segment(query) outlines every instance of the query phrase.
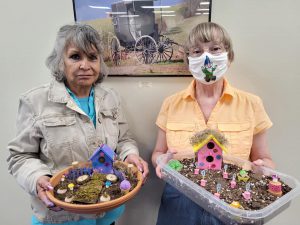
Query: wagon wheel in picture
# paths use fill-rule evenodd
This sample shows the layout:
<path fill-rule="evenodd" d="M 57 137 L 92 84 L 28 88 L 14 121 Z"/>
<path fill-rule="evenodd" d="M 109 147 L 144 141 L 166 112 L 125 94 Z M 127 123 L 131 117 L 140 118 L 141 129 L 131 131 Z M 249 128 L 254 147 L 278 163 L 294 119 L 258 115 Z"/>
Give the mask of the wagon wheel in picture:
<path fill-rule="evenodd" d="M 145 64 L 150 64 L 155 62 L 155 59 L 157 51 L 157 45 L 155 41 L 151 36 L 145 35 L 140 37 L 136 40 L 135 49 L 135 54 L 137 58 L 138 61 Z"/>
<path fill-rule="evenodd" d="M 119 66 L 121 63 L 121 46 L 119 41 L 117 37 L 115 36 L 113 36 L 110 42 L 110 49 L 111 57 L 112 61 L 115 66 Z"/>
<path fill-rule="evenodd" d="M 170 61 L 173 55 L 173 51 L 172 42 L 171 43 L 170 39 L 163 35 L 161 35 L 160 34 L 159 39 L 157 46 L 157 51 L 156 62 L 165 62 Z"/>

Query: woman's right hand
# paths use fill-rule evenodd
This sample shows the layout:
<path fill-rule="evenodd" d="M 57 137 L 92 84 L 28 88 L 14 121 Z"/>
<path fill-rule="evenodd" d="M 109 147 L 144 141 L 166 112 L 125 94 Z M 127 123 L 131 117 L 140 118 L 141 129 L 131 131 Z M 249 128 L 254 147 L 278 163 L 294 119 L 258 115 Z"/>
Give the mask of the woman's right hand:
<path fill-rule="evenodd" d="M 58 207 L 52 202 L 49 200 L 46 194 L 46 191 L 53 190 L 53 188 L 50 183 L 49 180 L 51 179 L 47 176 L 42 176 L 38 178 L 37 182 L 36 191 L 37 189 L 37 194 L 39 198 L 50 210 L 56 211 L 60 211 L 63 209 L 59 207 Z"/>

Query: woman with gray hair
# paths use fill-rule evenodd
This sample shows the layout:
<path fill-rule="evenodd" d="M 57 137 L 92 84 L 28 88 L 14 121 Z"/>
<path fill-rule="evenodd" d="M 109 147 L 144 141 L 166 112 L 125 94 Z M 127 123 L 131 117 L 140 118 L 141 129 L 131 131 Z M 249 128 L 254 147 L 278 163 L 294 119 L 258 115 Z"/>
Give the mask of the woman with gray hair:
<path fill-rule="evenodd" d="M 123 113 L 118 94 L 112 89 L 103 87 L 100 83 L 107 74 L 107 69 L 102 56 L 101 40 L 98 32 L 89 25 L 79 24 L 62 26 L 58 33 L 53 51 L 47 59 L 46 63 L 55 79 L 49 84 L 32 89 L 21 96 L 17 119 L 17 136 L 7 145 L 11 155 L 8 157 L 9 171 L 25 191 L 30 194 L 33 212 L 32 225 L 51 224 L 77 225 L 86 224 L 109 225 L 122 215 L 124 209 L 124 205 L 102 215 L 80 215 L 63 211 L 50 202 L 46 195 L 46 191 L 53 188 L 49 182 L 50 177 L 55 173 L 72 164 L 73 161 L 87 161 L 95 149 L 102 144 L 107 144 L 111 149 L 115 150 L 121 159 L 134 164 L 143 172 L 144 179 L 148 174 L 148 165 L 139 155 L 136 143 L 130 136 L 127 122 Z"/>

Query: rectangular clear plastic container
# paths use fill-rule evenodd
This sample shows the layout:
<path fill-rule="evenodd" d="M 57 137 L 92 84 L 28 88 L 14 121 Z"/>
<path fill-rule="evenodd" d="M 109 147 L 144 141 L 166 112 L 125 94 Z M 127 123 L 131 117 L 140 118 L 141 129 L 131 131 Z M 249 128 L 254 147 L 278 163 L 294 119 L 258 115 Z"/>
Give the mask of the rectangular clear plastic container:
<path fill-rule="evenodd" d="M 269 176 L 276 174 L 281 180 L 292 188 L 292 190 L 275 201 L 271 204 L 264 208 L 259 210 L 245 210 L 232 207 L 225 202 L 217 198 L 212 194 L 200 186 L 196 184 L 168 166 L 169 160 L 173 159 L 173 154 L 168 153 L 158 156 L 157 163 L 162 169 L 162 178 L 171 185 L 177 189 L 203 208 L 217 217 L 225 223 L 233 225 L 236 224 L 263 224 L 271 219 L 284 210 L 290 205 L 290 201 L 300 194 L 300 184 L 298 180 L 290 176 L 268 168 L 254 165 L 253 163 L 240 159 L 223 155 L 224 159 L 227 163 L 231 163 L 241 167 L 247 170 L 251 170 L 255 173 L 263 174 Z"/>

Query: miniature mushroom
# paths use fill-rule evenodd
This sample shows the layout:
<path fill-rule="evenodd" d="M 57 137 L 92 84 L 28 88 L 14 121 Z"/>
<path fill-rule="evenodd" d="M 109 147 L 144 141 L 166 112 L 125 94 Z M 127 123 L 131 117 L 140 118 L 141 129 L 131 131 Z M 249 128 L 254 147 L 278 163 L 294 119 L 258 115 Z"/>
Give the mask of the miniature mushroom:
<path fill-rule="evenodd" d="M 131 185 L 129 181 L 127 180 L 123 180 L 120 184 L 120 188 L 122 193 L 125 194 L 127 194 L 129 191 L 131 187 Z"/>
<path fill-rule="evenodd" d="M 111 200 L 110 195 L 109 195 L 106 193 L 104 193 L 104 194 L 100 196 L 100 202 L 106 202 Z"/>
<path fill-rule="evenodd" d="M 75 185 L 73 183 L 69 183 L 71 184 L 68 184 L 68 187 L 70 191 L 73 191 Z"/>
<path fill-rule="evenodd" d="M 79 164 L 79 162 L 78 161 L 74 161 L 73 163 L 72 161 L 72 165 L 73 169 L 74 169 L 78 168 Z"/>
<path fill-rule="evenodd" d="M 106 180 L 111 181 L 109 182 L 115 183 L 117 180 L 118 179 L 116 175 L 112 174 L 108 174 L 107 176 L 106 174 Z"/>
<path fill-rule="evenodd" d="M 67 189 L 65 188 L 61 188 L 57 189 L 56 193 L 62 195 L 66 193 L 67 191 Z"/>
<path fill-rule="evenodd" d="M 75 196 L 69 196 L 65 197 L 64 201 L 68 203 L 71 203 L 73 201 L 74 197 Z"/>
<path fill-rule="evenodd" d="M 80 176 L 76 179 L 76 181 L 78 184 L 82 184 L 88 181 L 89 180 L 89 176 L 85 174 Z"/>

